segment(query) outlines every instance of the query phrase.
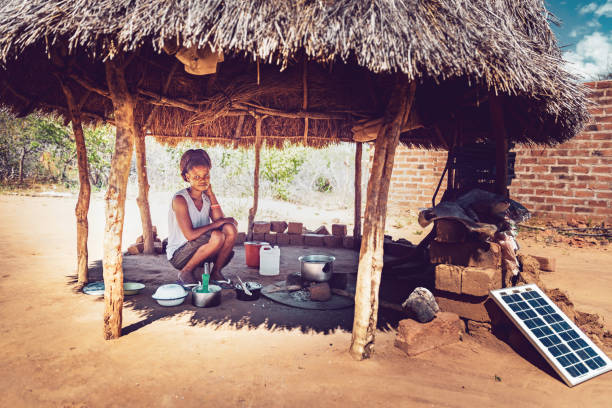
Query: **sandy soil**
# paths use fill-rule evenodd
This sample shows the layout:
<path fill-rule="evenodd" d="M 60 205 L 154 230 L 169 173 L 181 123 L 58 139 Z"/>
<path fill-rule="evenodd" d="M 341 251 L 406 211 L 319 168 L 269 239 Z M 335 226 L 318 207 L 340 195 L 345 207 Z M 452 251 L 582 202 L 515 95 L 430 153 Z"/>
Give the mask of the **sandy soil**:
<path fill-rule="evenodd" d="M 209 405 L 246 407 L 323 406 L 513 406 L 598 407 L 609 406 L 612 395 L 612 374 L 608 373 L 570 389 L 539 360 L 522 356 L 492 336 L 477 339 L 467 336 L 457 344 L 409 358 L 393 346 L 394 330 L 384 327 L 378 332 L 375 358 L 362 362 L 353 361 L 346 352 L 350 341 L 349 322 L 327 317 L 325 327 L 317 327 L 293 309 L 278 309 L 270 315 L 263 311 L 272 303 L 263 299 L 248 305 L 253 313 L 243 313 L 230 293 L 226 297 L 219 315 L 188 306 L 159 314 L 144 294 L 130 299 L 124 310 L 125 336 L 112 342 L 102 340 L 102 300 L 73 291 L 75 245 L 74 198 L 45 198 L 0 195 L 0 367 L 0 406 L 65 406 L 70 407 L 141 406 L 184 407 Z M 544 276 L 547 285 L 568 290 L 578 309 L 602 314 L 608 322 L 612 321 L 612 276 L 610 269 L 612 254 L 604 249 L 543 248 L 527 241 L 524 251 L 557 257 L 558 271 Z M 102 201 L 94 200 L 90 214 L 90 258 L 93 269 L 101 256 L 104 215 Z M 131 243 L 139 233 L 138 213 L 133 201 L 128 203 L 128 220 L 123 243 Z M 153 204 L 152 212 L 162 236 L 166 212 L 165 203 Z M 163 270 L 164 258 L 149 261 Z M 331 224 L 330 214 L 325 213 L 325 220 Z"/>

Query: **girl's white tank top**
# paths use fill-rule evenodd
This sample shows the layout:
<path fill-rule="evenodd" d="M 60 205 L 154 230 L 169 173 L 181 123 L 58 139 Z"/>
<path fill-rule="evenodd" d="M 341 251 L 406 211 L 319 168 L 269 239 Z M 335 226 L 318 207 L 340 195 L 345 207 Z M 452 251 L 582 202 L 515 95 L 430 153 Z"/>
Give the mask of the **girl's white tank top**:
<path fill-rule="evenodd" d="M 171 201 L 168 216 L 168 242 L 166 250 L 168 261 L 172 258 L 174 252 L 188 241 L 182 232 L 178 224 L 175 213 L 172 207 L 172 202 L 177 195 L 183 196 L 187 203 L 189 215 L 194 229 L 206 225 L 210 224 L 210 199 L 202 192 L 203 205 L 202 208 L 199 212 L 187 189 L 183 189 L 174 194 Z"/>

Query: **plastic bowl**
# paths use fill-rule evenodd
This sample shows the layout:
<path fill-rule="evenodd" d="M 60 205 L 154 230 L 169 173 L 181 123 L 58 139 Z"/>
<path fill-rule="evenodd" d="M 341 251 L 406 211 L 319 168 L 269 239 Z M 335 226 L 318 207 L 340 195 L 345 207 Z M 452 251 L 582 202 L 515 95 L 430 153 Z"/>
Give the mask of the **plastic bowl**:
<path fill-rule="evenodd" d="M 124 295 L 134 295 L 139 293 L 145 286 L 144 284 L 136 282 L 124 282 Z"/>
<path fill-rule="evenodd" d="M 156 292 L 151 296 L 162 306 L 175 306 L 179 305 L 183 303 L 188 294 L 182 286 L 177 284 L 166 284 L 168 285 L 163 285 L 157 288 Z"/>

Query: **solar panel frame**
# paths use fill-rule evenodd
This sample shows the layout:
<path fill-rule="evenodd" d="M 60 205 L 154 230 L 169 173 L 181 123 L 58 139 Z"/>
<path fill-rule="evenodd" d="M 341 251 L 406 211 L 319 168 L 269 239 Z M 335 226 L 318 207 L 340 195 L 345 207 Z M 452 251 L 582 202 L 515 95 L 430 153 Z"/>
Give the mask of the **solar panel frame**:
<path fill-rule="evenodd" d="M 489 292 L 491 297 L 536 349 L 548 362 L 564 381 L 567 385 L 571 387 L 612 370 L 612 362 L 554 303 L 534 283 L 515 287 L 493 290 Z M 520 301 L 528 306 L 527 310 L 522 304 L 518 305 Z M 606 365 L 600 366 L 601 362 Z"/>

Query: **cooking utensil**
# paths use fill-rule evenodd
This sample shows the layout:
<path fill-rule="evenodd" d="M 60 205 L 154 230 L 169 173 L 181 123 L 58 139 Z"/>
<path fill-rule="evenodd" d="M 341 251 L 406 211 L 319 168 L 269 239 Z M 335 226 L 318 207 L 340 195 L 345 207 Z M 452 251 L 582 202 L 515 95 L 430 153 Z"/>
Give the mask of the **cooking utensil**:
<path fill-rule="evenodd" d="M 250 282 L 248 281 L 244 283 L 244 286 L 239 283 L 235 284 L 236 296 L 238 300 L 249 301 L 253 300 L 257 300 L 260 296 L 261 288 L 262 290 L 262 285 L 256 282 Z M 251 293 L 251 296 L 247 295 L 243 287 L 248 289 Z"/>
<path fill-rule="evenodd" d="M 134 295 L 139 293 L 145 286 L 144 284 L 136 282 L 125 282 L 123 286 L 124 286 L 124 295 Z"/>
<path fill-rule="evenodd" d="M 192 288 L 192 303 L 194 306 L 203 308 L 210 307 L 218 306 L 221 302 L 221 287 L 217 285 L 212 285 L 208 285 L 208 292 L 199 292 L 198 290 L 203 288 L 201 287 L 196 287 Z"/>
<path fill-rule="evenodd" d="M 324 282 L 330 280 L 333 273 L 333 263 L 335 260 L 335 256 L 327 255 L 314 254 L 312 255 L 305 255 L 298 258 L 301 264 L 301 274 L 302 278 L 309 281 Z"/>
<path fill-rule="evenodd" d="M 243 282 L 241 278 L 238 276 L 237 276 L 242 288 L 247 296 L 252 296 L 252 294 L 248 288 Z"/>
<path fill-rule="evenodd" d="M 176 306 L 182 304 L 185 299 L 188 295 L 188 293 L 181 285 L 175 284 L 167 284 L 165 285 L 161 285 L 152 296 L 161 306 Z"/>

